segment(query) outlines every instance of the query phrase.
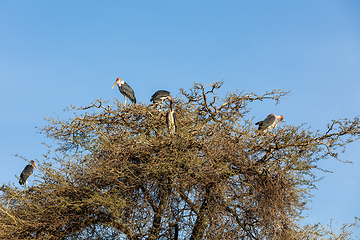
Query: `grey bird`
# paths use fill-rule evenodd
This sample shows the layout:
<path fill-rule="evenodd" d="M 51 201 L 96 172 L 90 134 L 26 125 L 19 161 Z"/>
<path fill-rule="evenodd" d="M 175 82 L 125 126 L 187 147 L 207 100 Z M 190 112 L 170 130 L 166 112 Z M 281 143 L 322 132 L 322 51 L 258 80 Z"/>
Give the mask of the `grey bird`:
<path fill-rule="evenodd" d="M 24 185 L 25 183 L 25 188 L 27 188 L 27 180 L 32 173 L 33 173 L 34 167 L 38 169 L 38 168 L 34 161 L 32 160 L 31 160 L 29 165 L 26 165 L 24 169 L 21 173 L 20 177 L 19 182 L 20 185 Z"/>
<path fill-rule="evenodd" d="M 170 102 L 172 99 L 172 98 L 169 91 L 165 90 L 159 90 L 153 94 L 150 100 L 151 101 L 154 103 L 159 104 L 163 103 L 164 100 L 168 99 Z"/>
<path fill-rule="evenodd" d="M 255 125 L 259 125 L 258 130 L 261 131 L 266 132 L 274 128 L 283 120 L 283 116 L 281 115 L 275 116 L 274 114 L 270 114 L 262 121 L 258 121 L 260 122 L 255 123 Z"/>
<path fill-rule="evenodd" d="M 117 84 L 119 89 L 119 90 L 121 93 L 125 98 L 125 106 L 127 103 L 127 98 L 128 98 L 135 104 L 136 104 L 136 100 L 135 95 L 133 90 L 125 81 L 120 78 L 117 78 L 112 88 L 114 88 Z"/>

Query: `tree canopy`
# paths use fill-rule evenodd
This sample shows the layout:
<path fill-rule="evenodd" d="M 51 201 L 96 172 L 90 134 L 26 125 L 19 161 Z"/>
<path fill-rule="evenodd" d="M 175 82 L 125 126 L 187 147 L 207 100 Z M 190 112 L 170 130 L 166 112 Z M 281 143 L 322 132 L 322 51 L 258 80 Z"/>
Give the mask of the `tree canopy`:
<path fill-rule="evenodd" d="M 321 233 L 314 228 L 301 226 L 299 222 L 302 213 L 311 197 L 310 191 L 316 184 L 317 161 L 331 157 L 338 158 L 337 153 L 344 150 L 346 145 L 360 138 L 360 118 L 333 120 L 329 123 L 325 132 L 313 131 L 303 125 L 294 126 L 289 123 L 279 125 L 274 129 L 265 133 L 258 131 L 251 119 L 251 104 L 256 101 L 271 100 L 278 102 L 289 93 L 279 89 L 261 94 L 251 93 L 231 92 L 221 97 L 216 93 L 223 83 L 217 82 L 209 85 L 197 83 L 189 90 L 180 89 L 180 96 L 175 98 L 175 110 L 177 118 L 177 128 L 175 134 L 170 134 L 166 123 L 167 103 L 162 107 L 140 103 L 126 106 L 116 100 L 111 106 L 108 101 L 96 100 L 87 106 L 79 108 L 71 107 L 75 115 L 69 119 L 48 118 L 48 124 L 40 131 L 56 143 L 56 147 L 49 146 L 49 151 L 38 163 L 39 169 L 35 183 L 26 190 L 10 185 L 5 185 L 1 188 L 0 203 L 0 239 L 8 239 L 177 239 L 314 239 Z"/>

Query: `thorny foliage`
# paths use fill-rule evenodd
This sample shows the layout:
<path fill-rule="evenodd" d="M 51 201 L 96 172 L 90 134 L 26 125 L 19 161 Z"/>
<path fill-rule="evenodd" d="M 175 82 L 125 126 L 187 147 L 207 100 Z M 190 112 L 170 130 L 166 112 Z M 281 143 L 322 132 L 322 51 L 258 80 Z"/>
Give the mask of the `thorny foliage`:
<path fill-rule="evenodd" d="M 113 107 L 100 99 L 81 109 L 71 107 L 76 116 L 68 120 L 48 119 L 49 123 L 41 132 L 60 144 L 57 150 L 44 155 L 43 163 L 38 163 L 41 173 L 34 185 L 25 191 L 12 186 L 3 186 L 0 198 L 0 238 L 25 239 L 37 238 L 42 239 L 299 239 L 314 233 L 297 225 L 300 215 L 310 197 L 309 191 L 317 181 L 313 170 L 317 169 L 316 162 L 327 157 L 337 157 L 336 152 L 359 138 L 359 118 L 332 121 L 325 133 L 313 133 L 301 126 L 281 125 L 266 134 L 259 133 L 247 118 L 251 102 L 268 99 L 278 101 L 288 93 L 278 89 L 261 95 L 236 92 L 227 94 L 225 98 L 218 97 L 216 93 L 223 83 L 218 82 L 208 86 L 196 83 L 190 91 L 180 90 L 182 97 L 176 98 L 176 111 L 178 122 L 178 131 L 173 135 L 169 133 L 164 121 L 168 107 L 158 108 L 146 104 L 124 105 L 117 101 Z"/>

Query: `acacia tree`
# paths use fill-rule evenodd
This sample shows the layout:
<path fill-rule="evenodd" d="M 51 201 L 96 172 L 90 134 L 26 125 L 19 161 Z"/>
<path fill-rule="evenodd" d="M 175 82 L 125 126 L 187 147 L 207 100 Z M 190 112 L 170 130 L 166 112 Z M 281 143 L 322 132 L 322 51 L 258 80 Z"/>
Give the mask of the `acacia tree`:
<path fill-rule="evenodd" d="M 159 108 L 146 104 L 124 105 L 117 101 L 111 106 L 107 101 L 97 100 L 86 107 L 80 108 L 71 107 L 74 116 L 67 120 L 48 118 L 49 124 L 40 131 L 58 144 L 55 150 L 50 150 L 38 164 L 40 171 L 33 186 L 25 190 L 9 185 L 2 186 L 0 200 L 0 239 L 173 239 L 315 239 L 318 232 L 311 228 L 300 227 L 299 218 L 311 196 L 310 192 L 317 180 L 315 174 L 318 160 L 337 156 L 337 152 L 360 137 L 359 118 L 332 121 L 324 133 L 311 131 L 301 126 L 282 124 L 272 131 L 265 133 L 258 132 L 249 118 L 250 104 L 255 101 L 272 100 L 278 102 L 287 92 L 276 90 L 259 95 L 254 93 L 246 94 L 239 92 L 229 93 L 222 99 L 215 94 L 221 86 L 220 81 L 207 86 L 197 83 L 188 91 L 180 89 L 181 97 L 176 98 L 177 130 L 175 134 L 170 134 L 165 122 L 167 107 Z"/>

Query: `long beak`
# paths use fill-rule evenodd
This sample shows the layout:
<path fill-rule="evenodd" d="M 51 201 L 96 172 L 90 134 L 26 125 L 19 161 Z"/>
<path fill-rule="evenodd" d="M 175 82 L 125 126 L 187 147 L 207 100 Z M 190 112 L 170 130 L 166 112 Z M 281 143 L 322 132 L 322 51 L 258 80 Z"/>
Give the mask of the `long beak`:
<path fill-rule="evenodd" d="M 276 118 L 274 127 L 275 126 L 277 126 L 283 119 L 283 117 L 281 116 L 277 118 Z"/>
<path fill-rule="evenodd" d="M 39 168 L 37 166 L 34 162 L 34 166 L 37 170 Z"/>
<path fill-rule="evenodd" d="M 277 118 L 276 117 L 275 122 L 273 126 L 276 127 L 279 123 Z"/>
<path fill-rule="evenodd" d="M 117 82 L 115 82 L 112 88 L 113 89 L 117 84 Z"/>

